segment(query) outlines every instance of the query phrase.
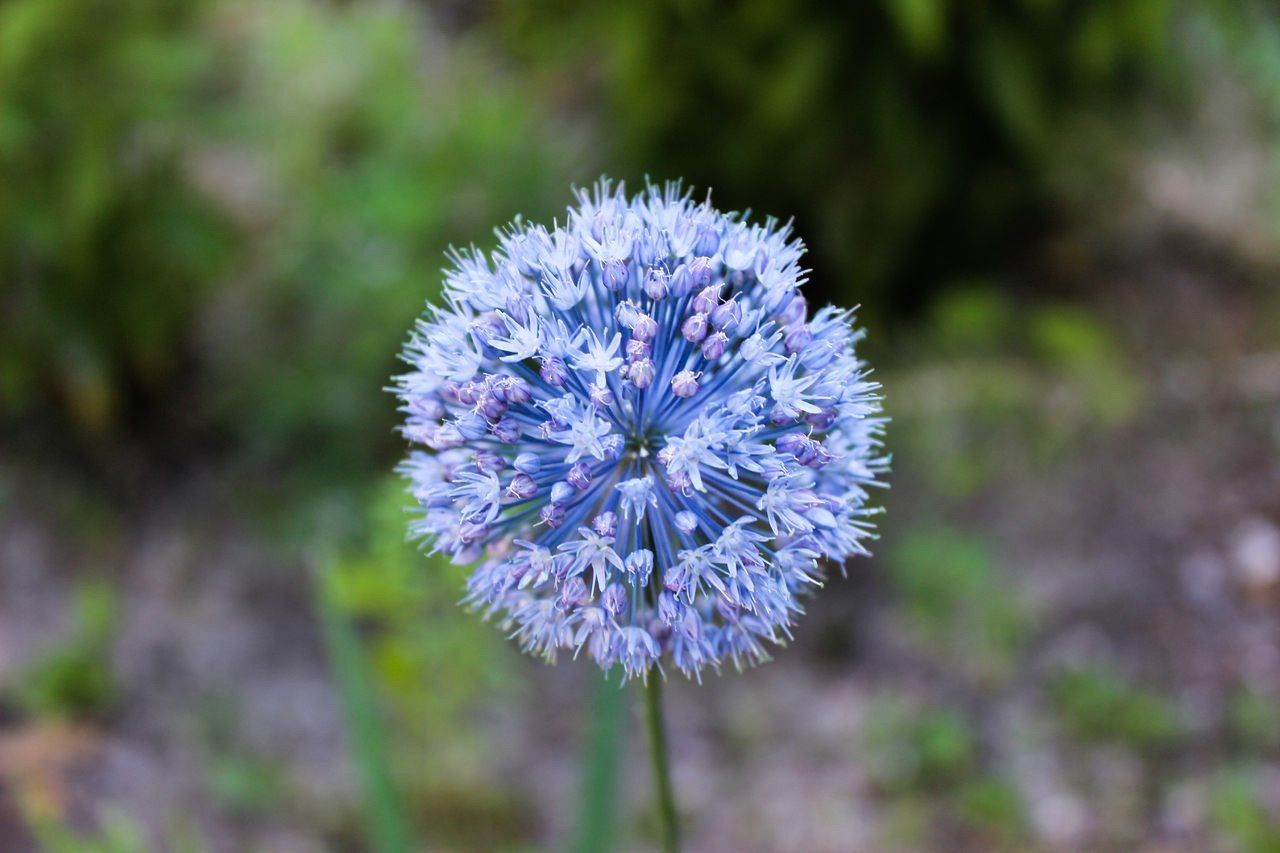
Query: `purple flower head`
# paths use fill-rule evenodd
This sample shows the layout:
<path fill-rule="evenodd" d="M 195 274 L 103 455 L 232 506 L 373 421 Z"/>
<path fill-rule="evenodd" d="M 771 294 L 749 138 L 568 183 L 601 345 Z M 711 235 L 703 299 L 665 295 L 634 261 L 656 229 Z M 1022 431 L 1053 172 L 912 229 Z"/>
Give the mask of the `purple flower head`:
<path fill-rule="evenodd" d="M 674 185 L 648 187 L 634 198 L 603 180 L 578 194 L 565 225 L 550 230 L 520 222 L 502 232 L 498 250 L 454 252 L 441 306 L 430 309 L 402 354 L 410 369 L 397 380 L 405 438 L 414 446 L 401 468 L 418 503 L 414 531 L 459 563 L 475 563 L 465 601 L 498 621 L 527 651 L 553 659 L 559 651 L 584 652 L 603 666 L 637 678 L 666 663 L 693 677 L 729 661 L 738 667 L 766 659 L 768 646 L 787 639 L 804 595 L 816 590 L 825 560 L 836 564 L 862 553 L 872 530 L 868 491 L 885 473 L 878 388 L 853 350 L 858 334 L 848 312 L 828 307 L 811 314 L 801 294 L 803 246 L 784 225 L 723 214 Z"/>

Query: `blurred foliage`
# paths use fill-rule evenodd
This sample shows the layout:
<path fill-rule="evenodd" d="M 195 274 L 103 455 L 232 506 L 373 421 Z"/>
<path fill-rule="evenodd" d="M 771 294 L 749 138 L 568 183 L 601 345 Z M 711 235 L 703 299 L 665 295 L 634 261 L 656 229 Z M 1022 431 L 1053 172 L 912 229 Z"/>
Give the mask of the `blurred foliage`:
<path fill-rule="evenodd" d="M 1229 730 L 1233 739 L 1245 753 L 1280 752 L 1280 704 L 1273 695 L 1242 688 L 1232 697 L 1228 711 Z"/>
<path fill-rule="evenodd" d="M 13 693 L 17 704 L 28 713 L 40 717 L 83 719 L 100 717 L 109 711 L 118 697 L 119 688 L 112 671 L 110 656 L 117 623 L 117 599 L 113 590 L 106 584 L 87 582 L 76 588 L 73 603 L 73 630 L 70 636 L 40 658 L 32 667 L 17 678 Z"/>
<path fill-rule="evenodd" d="M 431 738 L 434 768 L 445 779 L 467 771 L 467 761 L 451 762 L 450 753 L 461 750 L 463 758 L 473 758 L 476 746 L 465 723 L 479 703 L 510 687 L 514 671 L 500 632 L 457 606 L 463 592 L 465 569 L 449 565 L 446 558 L 425 556 L 415 544 L 406 540 L 407 506 L 410 501 L 399 479 L 388 479 L 371 505 L 365 539 L 334 562 L 327 579 L 335 605 L 360 625 L 363 645 L 379 687 L 386 692 L 399 727 L 414 737 Z"/>
<path fill-rule="evenodd" d="M 940 656 L 963 671 L 982 678 L 1007 676 L 1031 627 L 1031 617 L 1024 602 L 998 568 L 988 545 L 980 538 L 937 524 L 906 529 L 890 546 L 886 560 L 890 581 L 911 629 L 931 653 Z"/>
<path fill-rule="evenodd" d="M 889 792 L 924 791 L 950 787 L 964 779 L 974 768 L 976 760 L 974 737 L 968 722 L 955 711 L 918 708 L 904 699 L 890 696 L 878 699 L 869 712 L 866 729 L 869 769 L 878 786 Z"/>
<path fill-rule="evenodd" d="M 101 827 L 94 833 L 81 833 L 65 823 L 49 820 L 33 821 L 33 828 L 41 850 L 47 853 L 135 853 L 148 849 L 143 831 L 138 821 L 118 810 L 106 810 L 100 821 Z M 203 846 L 174 846 L 175 851 L 195 853 Z"/>
<path fill-rule="evenodd" d="M 520 3 L 496 2 L 485 23 L 548 89 L 565 100 L 599 104 L 605 141 L 616 162 L 642 165 L 657 177 L 681 176 L 715 190 L 722 203 L 798 218 L 799 230 L 815 248 L 815 280 L 827 296 L 880 309 L 889 297 L 900 303 L 919 297 L 910 291 L 885 292 L 887 283 L 925 283 L 961 268 L 989 269 L 1003 261 L 1053 208 L 1055 172 L 1074 167 L 1095 169 L 1103 151 L 1091 124 L 1123 122 L 1129 107 L 1176 88 L 1182 68 L 1177 36 L 1178 0 L 1050 0 L 971 3 L 963 0 L 890 0 L 850 5 L 808 0 L 762 0 L 729 6 L 698 0 L 663 0 L 634 4 Z"/>
<path fill-rule="evenodd" d="M 1262 789 L 1265 783 L 1253 769 L 1246 767 L 1232 767 L 1222 772 L 1214 784 L 1209 797 L 1210 820 L 1218 834 L 1229 841 L 1232 848 L 1253 853 L 1277 853 L 1280 849 L 1280 821 L 1266 806 Z"/>
<path fill-rule="evenodd" d="M 220 16 L 236 71 L 235 94 L 222 114 L 234 167 L 258 179 L 237 200 L 263 228 L 240 280 L 214 307 L 206 332 L 221 373 L 217 399 L 248 445 L 274 451 L 304 440 L 324 482 L 374 467 L 369 450 L 389 451 L 394 408 L 382 390 L 397 367 L 394 355 L 426 300 L 436 293 L 447 244 L 481 239 L 516 214 L 547 217 L 568 201 L 566 165 L 574 147 L 539 124 L 538 113 L 519 90 L 482 72 L 459 51 L 447 55 L 422 17 L 403 5 L 361 4 L 333 7 L 294 2 L 227 7 Z"/>
<path fill-rule="evenodd" d="M 567 163 L 575 152 L 565 134 L 554 134 L 522 92 L 484 72 L 484 64 L 460 48 L 448 54 L 421 14 L 406 5 L 287 2 L 264 5 L 226 0 L 131 0 L 107 5 L 93 0 L 16 0 L 0 10 L 0 281 L 0 412 L 68 421 L 82 432 L 121 432 L 141 421 L 227 433 L 256 459 L 290 459 L 290 472 L 332 486 L 363 477 L 393 455 L 393 406 L 382 390 L 396 369 L 395 354 L 425 299 L 435 294 L 448 243 L 479 238 L 518 212 L 545 217 L 567 200 Z"/>
<path fill-rule="evenodd" d="M 877 790 L 886 797 L 882 826 L 883 846 L 892 849 L 977 849 L 990 850 L 1025 849 L 1027 826 L 1026 806 L 1016 786 L 1000 776 L 984 772 L 974 731 L 968 720 L 957 711 L 923 706 L 901 696 L 885 694 L 872 701 L 865 726 L 867 771 Z"/>
<path fill-rule="evenodd" d="M 209 772 L 208 781 L 209 788 L 216 801 L 224 808 L 238 815 L 269 813 L 280 808 L 287 786 L 283 771 L 278 764 L 243 755 L 227 754 L 216 757 Z"/>
<path fill-rule="evenodd" d="M 1050 692 L 1060 718 L 1071 735 L 1087 742 L 1118 744 L 1148 753 L 1169 748 L 1184 734 L 1184 728 L 1176 708 L 1165 698 L 1132 685 L 1110 670 L 1103 668 L 1077 667 L 1062 673 L 1050 684 Z"/>
<path fill-rule="evenodd" d="M 1028 826 L 1025 803 L 1017 787 L 1008 781 L 995 777 L 978 777 L 966 783 L 958 792 L 957 813 L 962 823 L 982 839 L 982 849 L 1025 849 L 1025 838 Z"/>
<path fill-rule="evenodd" d="M 127 395 L 172 390 L 182 379 L 187 356 L 183 333 L 197 304 L 229 262 L 234 236 L 229 222 L 182 177 L 182 159 L 194 141 L 211 68 L 210 47 L 191 37 L 198 5 L 192 0 L 124 0 L 109 4 L 91 0 L 13 0 L 0 9 L 0 258 L 0 410 L 15 412 L 55 401 L 85 430 L 103 430 L 119 417 Z"/>
<path fill-rule="evenodd" d="M 403 791 L 408 810 L 419 820 L 422 837 L 441 843 L 460 839 L 487 847 L 520 837 L 526 826 L 525 805 L 502 792 L 501 780 L 488 777 L 483 727 L 474 725 L 475 715 L 513 689 L 515 671 L 500 632 L 458 607 L 465 571 L 438 557 L 427 557 L 405 537 L 407 496 L 399 479 L 388 479 L 371 506 L 364 537 L 333 561 L 323 580 L 336 617 L 354 623 L 359 628 L 358 657 L 346 665 L 363 667 L 369 678 L 338 675 L 347 690 L 359 691 L 358 704 L 375 703 L 397 747 L 386 758 L 396 786 Z M 356 761 L 373 762 L 381 758 L 361 755 L 358 742 Z"/>
<path fill-rule="evenodd" d="M 1139 413 L 1144 386 L 1111 327 L 1088 312 L 1060 303 L 1022 303 L 1013 299 L 992 281 L 968 280 L 939 295 L 903 346 L 906 362 L 887 378 L 889 411 L 895 417 L 894 448 L 913 474 L 922 477 L 930 489 L 950 498 L 967 498 L 987 485 L 999 474 L 1037 464 L 1051 464 L 1098 431 L 1123 427 Z"/>

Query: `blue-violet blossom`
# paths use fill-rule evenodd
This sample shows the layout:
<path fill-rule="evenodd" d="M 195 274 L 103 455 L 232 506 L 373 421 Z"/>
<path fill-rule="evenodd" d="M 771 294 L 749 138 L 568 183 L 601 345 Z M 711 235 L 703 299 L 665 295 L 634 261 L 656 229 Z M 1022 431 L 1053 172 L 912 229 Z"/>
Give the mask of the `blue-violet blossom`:
<path fill-rule="evenodd" d="M 627 677 L 644 676 L 665 658 L 692 677 L 727 660 L 739 666 L 767 659 L 767 645 L 787 640 L 803 595 L 821 583 L 821 563 L 863 554 L 871 530 L 867 490 L 885 470 L 878 388 L 853 350 L 860 337 L 849 312 L 828 306 L 811 315 L 801 292 L 803 246 L 787 225 L 722 213 L 674 185 L 652 186 L 633 198 L 603 179 L 590 191 L 580 190 L 563 227 L 517 223 L 502 231 L 496 252 L 452 251 L 442 306 L 429 307 L 402 355 L 411 370 L 398 378 L 404 435 L 415 447 L 402 466 L 418 504 L 412 531 L 459 564 L 475 564 L 464 602 L 496 618 L 526 650 L 553 660 L 559 650 L 585 651 L 604 668 L 619 664 Z"/>

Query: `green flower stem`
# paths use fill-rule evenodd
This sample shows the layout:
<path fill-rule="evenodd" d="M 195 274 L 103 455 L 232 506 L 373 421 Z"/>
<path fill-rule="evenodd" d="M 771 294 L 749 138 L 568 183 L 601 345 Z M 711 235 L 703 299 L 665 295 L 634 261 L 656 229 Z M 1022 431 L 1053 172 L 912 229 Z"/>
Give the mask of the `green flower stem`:
<path fill-rule="evenodd" d="M 650 673 L 644 688 L 651 761 L 653 770 L 661 842 L 664 853 L 678 853 L 679 848 L 677 818 L 670 775 L 668 754 L 666 742 L 662 701 L 662 679 L 657 673 Z"/>

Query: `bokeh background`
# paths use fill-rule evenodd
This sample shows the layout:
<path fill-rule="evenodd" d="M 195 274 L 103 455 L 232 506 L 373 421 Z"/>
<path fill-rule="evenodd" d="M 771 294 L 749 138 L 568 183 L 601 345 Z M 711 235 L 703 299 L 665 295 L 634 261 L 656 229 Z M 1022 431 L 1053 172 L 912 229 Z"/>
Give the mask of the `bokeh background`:
<path fill-rule="evenodd" d="M 278 0 L 6 0 L 0 4 L 0 848 L 7 851 L 646 850 L 656 837 L 635 698 L 580 661 L 551 668 L 519 657 L 494 629 L 457 610 L 463 570 L 426 558 L 407 542 L 389 378 L 413 317 L 436 291 L 447 245 L 492 242 L 492 229 L 518 215 L 547 221 L 602 172 L 632 183 L 681 177 L 724 207 L 792 218 L 811 247 L 811 301 L 861 306 L 869 357 L 886 389 L 894 469 L 875 557 L 837 573 L 773 664 L 669 688 L 675 779 L 691 851 L 1013 850 L 1280 851 L 1280 20 L 1267 3 L 1160 0 L 877 0 L 873 2 L 656 0 L 626 4 Z"/>

